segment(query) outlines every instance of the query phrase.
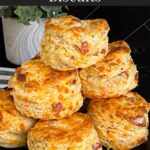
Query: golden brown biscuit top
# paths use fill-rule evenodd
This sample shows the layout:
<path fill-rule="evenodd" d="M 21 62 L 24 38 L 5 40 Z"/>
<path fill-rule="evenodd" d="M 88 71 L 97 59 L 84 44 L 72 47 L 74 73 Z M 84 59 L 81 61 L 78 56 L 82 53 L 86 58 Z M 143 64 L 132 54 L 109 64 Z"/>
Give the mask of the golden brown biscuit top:
<path fill-rule="evenodd" d="M 45 27 L 47 32 L 50 33 L 55 33 L 59 34 L 63 33 L 67 31 L 67 32 L 69 31 L 74 32 L 74 36 L 79 36 L 81 33 L 82 32 L 90 34 L 94 32 L 94 33 L 98 32 L 102 30 L 109 30 L 109 26 L 106 20 L 102 19 L 88 20 L 80 20 L 80 19 L 70 15 L 68 16 L 64 16 L 60 18 L 55 18 L 49 19 L 46 23 Z"/>
<path fill-rule="evenodd" d="M 83 141 L 87 136 L 93 132 L 94 127 L 92 122 L 89 116 L 85 114 L 78 113 L 74 114 L 72 116 L 65 119 L 58 120 L 44 121 L 46 122 L 40 121 L 32 128 L 30 132 L 30 136 L 33 138 L 34 137 L 34 141 L 39 141 L 37 140 L 43 139 L 45 140 L 52 145 L 59 144 L 63 144 L 72 145 L 72 146 Z M 34 136 L 32 136 L 33 134 Z"/>
<path fill-rule="evenodd" d="M 64 72 L 60 72 L 52 69 L 44 64 L 40 59 L 34 59 L 36 60 L 31 60 L 26 62 L 20 67 L 16 69 L 16 73 L 14 77 L 10 79 L 10 80 L 9 84 L 11 88 L 11 83 L 14 82 L 14 84 L 20 85 L 22 87 L 30 89 L 34 89 L 43 88 L 43 86 L 55 85 L 62 81 L 67 80 L 65 79 L 70 79 L 70 78 L 78 76 L 78 74 L 77 70 L 73 71 Z"/>
<path fill-rule="evenodd" d="M 103 116 L 105 116 L 105 119 L 114 120 L 115 122 L 116 118 L 118 118 L 125 119 L 133 124 L 137 126 L 144 127 L 146 126 L 146 121 L 144 117 L 144 116 L 150 109 L 150 103 L 146 102 L 138 93 L 133 92 L 129 92 L 124 96 L 118 97 L 120 98 L 102 99 L 96 99 L 92 101 L 91 102 L 89 108 L 91 110 L 94 112 L 95 112 L 100 115 L 103 113 Z"/>
<path fill-rule="evenodd" d="M 124 41 L 115 41 L 117 42 L 110 43 L 109 46 L 109 52 L 102 61 L 93 66 L 89 67 L 90 68 L 85 69 L 88 73 L 89 76 L 89 74 L 93 75 L 98 74 L 100 76 L 108 75 L 110 76 L 114 76 L 126 70 L 129 66 L 129 64 L 133 63 L 133 61 L 130 55 L 131 50 L 130 49 L 129 45 Z M 84 68 L 83 71 L 84 72 Z"/>

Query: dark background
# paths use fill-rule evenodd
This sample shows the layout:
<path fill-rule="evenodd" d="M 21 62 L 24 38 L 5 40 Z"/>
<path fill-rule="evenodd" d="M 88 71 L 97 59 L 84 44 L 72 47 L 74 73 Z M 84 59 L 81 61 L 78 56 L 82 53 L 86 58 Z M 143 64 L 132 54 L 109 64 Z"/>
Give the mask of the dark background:
<path fill-rule="evenodd" d="M 111 29 L 109 33 L 110 42 L 117 40 L 121 40 L 124 39 L 128 42 L 131 47 L 132 51 L 132 55 L 134 60 L 137 65 L 139 72 L 139 85 L 137 89 L 135 90 L 137 91 L 145 98 L 149 101 L 150 101 L 150 19 L 150 7 L 116 7 L 88 6 L 86 7 L 80 6 L 76 7 L 69 7 L 69 14 L 71 14 L 76 16 L 82 19 L 103 18 L 107 19 L 109 23 Z M 0 21 L 0 66 L 7 67 L 16 67 L 16 66 L 7 61 L 6 57 L 5 56 L 5 51 L 4 47 L 3 36 L 1 20 Z M 137 150 L 150 150 L 150 142 L 146 142 L 148 143 L 142 145 L 141 147 L 136 149 Z"/>

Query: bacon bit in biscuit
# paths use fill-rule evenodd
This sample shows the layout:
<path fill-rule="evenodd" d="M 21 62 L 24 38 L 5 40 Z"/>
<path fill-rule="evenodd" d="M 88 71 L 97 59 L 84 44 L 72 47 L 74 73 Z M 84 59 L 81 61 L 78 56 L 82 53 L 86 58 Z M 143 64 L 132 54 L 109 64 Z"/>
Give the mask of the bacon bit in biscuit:
<path fill-rule="evenodd" d="M 97 143 L 92 145 L 92 150 L 101 150 L 102 146 L 102 144 L 101 143 Z"/>
<path fill-rule="evenodd" d="M 129 75 L 127 71 L 125 71 L 121 73 L 121 75 L 123 78 L 128 79 Z"/>
<path fill-rule="evenodd" d="M 89 52 L 88 43 L 86 40 L 85 42 L 81 42 L 81 53 L 84 55 L 88 53 Z"/>
<path fill-rule="evenodd" d="M 21 73 L 18 73 L 17 76 L 17 80 L 21 82 L 25 82 L 26 78 L 26 75 Z"/>
<path fill-rule="evenodd" d="M 54 111 L 59 112 L 62 110 L 62 103 L 60 102 L 56 103 L 58 104 L 53 104 L 52 107 Z"/>
<path fill-rule="evenodd" d="M 76 84 L 77 81 L 74 79 L 75 80 L 71 80 L 71 84 Z"/>
<path fill-rule="evenodd" d="M 145 127 L 146 125 L 146 121 L 145 117 L 138 117 L 134 119 L 133 120 L 132 122 L 137 126 L 141 127 Z"/>
<path fill-rule="evenodd" d="M 135 80 L 138 81 L 139 77 L 139 73 L 137 72 L 135 76 Z"/>

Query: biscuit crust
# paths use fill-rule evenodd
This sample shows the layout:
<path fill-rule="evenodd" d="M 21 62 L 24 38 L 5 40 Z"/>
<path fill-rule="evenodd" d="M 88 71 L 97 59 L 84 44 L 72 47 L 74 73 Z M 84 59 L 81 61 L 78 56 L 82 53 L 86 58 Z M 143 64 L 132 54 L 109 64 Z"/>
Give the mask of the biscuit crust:
<path fill-rule="evenodd" d="M 78 75 L 78 71 L 77 70 L 65 72 L 60 72 L 52 69 L 44 64 L 41 60 L 37 59 L 35 59 L 24 63 L 20 68 L 17 68 L 16 73 L 10 80 L 9 82 L 9 86 L 13 88 L 12 95 L 13 95 L 16 108 L 23 114 L 29 117 L 32 117 L 36 119 L 48 120 L 51 119 L 58 119 L 66 117 L 71 115 L 80 109 L 81 105 L 82 107 L 83 99 L 80 91 L 81 87 L 80 79 Z"/>
<path fill-rule="evenodd" d="M 45 31 L 41 44 L 41 49 L 40 53 L 41 57 L 46 65 L 48 65 L 57 70 L 63 71 L 72 70 L 80 68 L 85 68 L 95 64 L 99 61 L 103 59 L 103 58 L 108 52 L 108 39 L 107 35 L 109 30 L 109 26 L 106 20 L 102 19 L 88 20 L 80 20 L 80 19 L 73 16 L 66 16 L 59 18 L 55 18 L 49 19 L 46 23 L 45 27 Z"/>
<path fill-rule="evenodd" d="M 10 94 L 11 91 L 10 90 L 6 90 L 0 89 L 0 145 L 1 147 L 10 148 L 15 148 L 25 146 L 26 144 L 27 133 L 30 128 L 34 126 L 35 120 L 28 118 L 24 116 L 19 112 L 17 110 L 14 105 L 12 96 Z"/>
<path fill-rule="evenodd" d="M 95 125 L 99 138 L 103 145 L 104 145 L 108 148 L 111 148 L 117 150 L 128 150 L 140 145 L 141 144 L 147 141 L 148 133 L 148 127 L 149 123 L 148 116 L 148 112 L 150 108 L 150 104 L 143 99 L 139 94 L 132 92 L 130 92 L 125 95 L 118 98 L 102 99 L 93 99 L 90 103 L 89 107 L 88 112 L 92 119 Z"/>
<path fill-rule="evenodd" d="M 42 150 L 40 149 L 49 150 L 92 150 L 90 149 L 96 150 L 96 146 L 101 150 L 102 146 L 99 141 L 97 134 L 94 128 L 94 126 L 90 118 L 87 114 L 76 113 L 71 116 L 65 119 L 46 121 L 41 121 L 39 122 L 29 131 L 28 136 L 28 142 L 27 140 L 29 150 Z"/>

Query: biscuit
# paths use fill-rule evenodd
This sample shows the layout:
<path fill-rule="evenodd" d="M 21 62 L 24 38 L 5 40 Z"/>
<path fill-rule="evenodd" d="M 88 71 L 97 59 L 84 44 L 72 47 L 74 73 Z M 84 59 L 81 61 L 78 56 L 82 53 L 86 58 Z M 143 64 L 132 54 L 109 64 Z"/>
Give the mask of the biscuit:
<path fill-rule="evenodd" d="M 123 41 L 117 41 L 110 44 L 109 45 L 110 52 L 108 54 L 104 59 L 104 60 L 97 64 L 84 69 L 81 69 L 79 73 L 81 79 L 82 87 L 82 92 L 84 96 L 91 98 L 106 98 L 117 97 L 125 94 L 129 91 L 135 88 L 138 84 L 138 72 L 136 67 L 130 55 L 131 50 L 130 49 L 127 43 Z"/>
<path fill-rule="evenodd" d="M 93 99 L 90 103 L 88 110 L 88 112 L 92 119 L 95 125 L 99 138 L 103 145 L 105 145 L 108 149 L 111 148 L 115 150 L 128 150 L 140 145 L 141 144 L 147 141 L 148 133 L 148 126 L 149 122 L 148 117 L 148 112 L 150 108 L 150 104 L 143 99 L 139 94 L 131 92 L 129 92 L 124 96 L 118 97 L 120 98 L 101 99 Z"/>
<path fill-rule="evenodd" d="M 17 111 L 14 105 L 12 96 L 10 94 L 10 90 L 6 90 L 0 89 L 0 147 L 11 148 L 15 148 L 25 146 L 26 144 L 27 133 L 30 128 L 34 125 L 35 121 L 35 120 L 26 117 L 22 115 L 21 114 L 21 113 Z"/>
<path fill-rule="evenodd" d="M 63 16 L 65 17 L 58 18 L 54 18 L 50 19 L 46 22 L 44 35 L 42 39 L 41 45 L 41 49 L 40 53 L 41 57 L 46 65 L 48 65 L 57 70 L 63 71 L 72 70 L 80 68 L 85 68 L 95 64 L 101 60 L 102 60 L 104 56 L 108 53 L 108 37 L 107 35 L 109 30 L 109 26 L 106 20 L 102 19 L 88 20 L 81 20 L 73 16 Z"/>
<path fill-rule="evenodd" d="M 32 117 L 36 119 L 48 120 L 51 119 L 58 119 L 66 117 L 71 115 L 77 111 L 79 110 L 82 105 L 83 101 L 83 98 L 80 91 L 81 87 L 80 79 L 78 75 L 78 71 L 77 70 L 65 72 L 60 72 L 52 69 L 48 66 L 45 65 L 41 60 L 35 59 L 24 63 L 21 67 L 17 68 L 15 75 L 10 79 L 9 83 L 9 87 L 13 88 L 12 95 L 13 95 L 16 108 L 23 114 L 29 117 Z"/>
<path fill-rule="evenodd" d="M 71 116 L 65 119 L 46 121 L 39 121 L 29 132 L 27 141 L 29 150 L 102 150 L 102 146 L 99 141 L 98 136 L 96 132 L 93 124 L 90 118 L 87 114 L 76 113 Z"/>

